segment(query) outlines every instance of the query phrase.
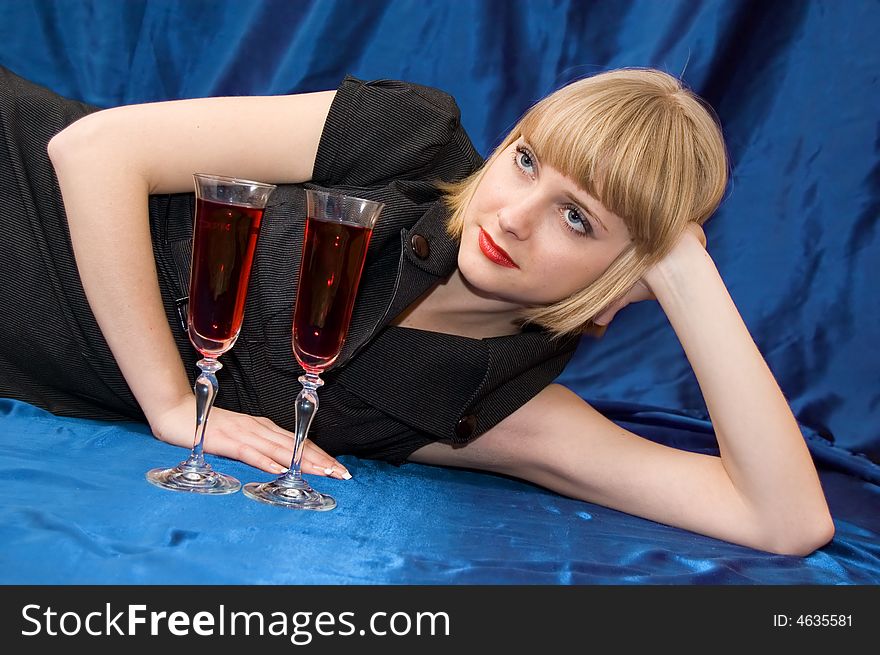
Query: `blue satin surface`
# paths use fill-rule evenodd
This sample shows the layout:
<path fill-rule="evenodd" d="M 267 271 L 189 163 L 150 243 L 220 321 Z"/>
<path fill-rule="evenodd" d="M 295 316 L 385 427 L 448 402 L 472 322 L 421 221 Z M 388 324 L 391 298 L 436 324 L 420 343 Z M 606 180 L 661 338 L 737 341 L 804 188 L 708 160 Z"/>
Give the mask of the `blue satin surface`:
<path fill-rule="evenodd" d="M 680 531 L 494 476 L 411 465 L 399 468 L 348 458 L 355 480 L 319 482 L 341 500 L 339 509 L 324 515 L 283 514 L 240 497 L 205 499 L 164 493 L 143 482 L 144 469 L 179 461 L 184 452 L 151 439 L 146 427 L 56 419 L 20 402 L 2 401 L 0 472 L 4 478 L 1 565 L 3 582 L 230 582 L 789 583 L 855 584 L 880 581 L 878 475 L 880 459 L 880 303 L 878 299 L 880 189 L 879 52 L 880 3 L 869 1 L 654 0 L 603 2 L 568 0 L 313 0 L 128 0 L 0 0 L 0 64 L 59 93 L 101 106 L 208 95 L 273 94 L 335 88 L 347 72 L 363 79 L 397 78 L 442 88 L 458 98 L 464 124 L 480 152 L 486 155 L 528 106 L 568 80 L 619 66 L 652 66 L 679 76 L 718 112 L 731 156 L 731 184 L 720 209 L 707 225 L 708 247 L 749 329 L 794 410 L 818 467 L 838 530 L 834 542 L 806 559 L 773 556 Z M 640 303 L 621 312 L 601 340 L 586 338 L 559 380 L 628 429 L 670 445 L 711 453 L 717 446 L 698 385 L 674 334 L 656 303 Z M 222 468 L 245 479 L 260 477 L 252 468 L 223 460 Z"/>
<path fill-rule="evenodd" d="M 880 584 L 880 522 L 874 509 L 880 501 L 880 470 L 872 464 L 873 482 L 832 470 L 821 473 L 837 527 L 835 541 L 805 558 L 770 554 L 677 529 L 597 505 L 569 499 L 525 483 L 493 475 L 412 464 L 398 468 L 378 461 L 340 458 L 354 476 L 348 482 L 307 475 L 313 486 L 337 498 L 338 508 L 324 513 L 287 511 L 251 501 L 242 495 L 211 497 L 165 491 L 148 484 L 143 477 L 148 468 L 177 464 L 185 452 L 152 439 L 146 426 L 56 417 L 25 403 L 0 398 L 0 476 L 4 498 L 0 513 L 0 583 L 9 584 L 810 584 Z M 693 444 L 692 434 L 705 428 L 686 417 L 677 429 L 674 414 L 665 414 L 665 428 L 650 420 L 655 435 L 665 431 L 685 447 Z M 209 456 L 212 465 L 244 482 L 270 480 L 270 476 L 238 462 Z M 617 420 L 630 430 L 643 426 L 648 419 L 633 411 L 630 422 Z"/>

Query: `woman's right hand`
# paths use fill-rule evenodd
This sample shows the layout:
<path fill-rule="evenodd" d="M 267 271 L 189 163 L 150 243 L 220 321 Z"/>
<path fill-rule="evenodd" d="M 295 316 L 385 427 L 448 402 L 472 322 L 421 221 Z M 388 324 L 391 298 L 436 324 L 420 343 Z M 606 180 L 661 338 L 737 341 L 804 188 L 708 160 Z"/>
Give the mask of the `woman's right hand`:
<path fill-rule="evenodd" d="M 613 302 L 593 319 L 593 323 L 601 328 L 607 327 L 616 314 L 627 305 L 644 300 L 657 300 L 650 281 L 665 262 L 677 255 L 677 250 L 681 248 L 682 242 L 698 242 L 705 251 L 707 244 L 705 232 L 697 222 L 689 222 L 678 241 L 666 258 L 648 270 L 642 278 L 625 294 Z"/>
<path fill-rule="evenodd" d="M 280 474 L 286 471 L 292 460 L 295 441 L 294 434 L 278 426 L 268 418 L 251 416 L 213 406 L 207 425 L 204 446 L 204 452 L 238 460 L 270 473 Z M 192 448 L 196 413 L 194 396 L 190 395 L 150 421 L 152 432 L 161 441 L 187 448 Z M 345 479 L 351 478 L 348 469 L 308 439 L 303 446 L 302 473 Z"/>

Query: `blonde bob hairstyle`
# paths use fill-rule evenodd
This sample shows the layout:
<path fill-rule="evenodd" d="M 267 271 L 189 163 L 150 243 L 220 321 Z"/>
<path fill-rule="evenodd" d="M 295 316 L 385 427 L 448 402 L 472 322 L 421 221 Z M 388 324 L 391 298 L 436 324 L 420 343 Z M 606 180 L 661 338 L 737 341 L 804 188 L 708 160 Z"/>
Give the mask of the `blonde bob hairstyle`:
<path fill-rule="evenodd" d="M 571 333 L 602 333 L 591 320 L 627 291 L 671 249 L 690 221 L 701 224 L 718 208 L 728 181 L 728 159 L 720 127 L 711 108 L 672 75 L 653 69 L 628 68 L 609 71 L 570 83 L 537 103 L 521 119 L 479 171 L 456 183 L 441 185 L 451 213 L 446 229 L 452 237 L 460 240 L 464 225 L 463 215 L 487 167 L 514 142 L 523 137 L 540 161 L 563 173 L 626 222 L 632 241 L 599 278 L 583 289 L 551 305 L 526 308 L 522 313 L 523 323 L 535 323 L 558 336 Z"/>

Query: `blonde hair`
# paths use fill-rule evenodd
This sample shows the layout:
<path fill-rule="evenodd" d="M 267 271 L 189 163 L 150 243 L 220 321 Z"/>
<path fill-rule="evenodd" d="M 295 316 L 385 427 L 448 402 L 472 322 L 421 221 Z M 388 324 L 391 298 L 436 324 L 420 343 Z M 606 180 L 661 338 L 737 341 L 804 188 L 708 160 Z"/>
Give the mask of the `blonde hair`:
<path fill-rule="evenodd" d="M 723 196 L 728 181 L 728 159 L 720 127 L 710 107 L 673 76 L 654 69 L 628 68 L 609 71 L 568 84 L 537 103 L 522 118 L 479 170 L 461 182 L 440 185 L 452 214 L 446 227 L 450 235 L 459 240 L 464 227 L 463 215 L 487 167 L 522 135 L 541 162 L 563 173 L 624 221 L 633 240 L 596 281 L 569 297 L 548 306 L 524 309 L 523 322 L 538 324 L 558 336 L 574 332 L 601 333 L 591 320 L 627 291 L 642 277 L 649 267 L 665 256 L 691 221 L 701 224 L 715 211 Z"/>

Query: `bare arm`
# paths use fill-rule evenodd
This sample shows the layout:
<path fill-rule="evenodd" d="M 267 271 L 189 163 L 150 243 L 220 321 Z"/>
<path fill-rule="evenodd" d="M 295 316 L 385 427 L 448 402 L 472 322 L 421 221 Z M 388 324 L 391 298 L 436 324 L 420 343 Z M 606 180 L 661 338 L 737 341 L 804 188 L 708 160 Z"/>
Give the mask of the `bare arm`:
<path fill-rule="evenodd" d="M 752 512 L 765 538 L 782 546 L 810 534 L 819 535 L 822 543 L 832 538 L 834 527 L 815 467 L 797 423 L 777 383 L 747 330 L 710 256 L 693 235 L 688 232 L 672 254 L 646 275 L 646 281 L 656 296 L 674 329 L 696 374 L 715 429 L 724 468 L 732 483 Z"/>
<path fill-rule="evenodd" d="M 148 194 L 193 191 L 192 172 L 205 172 L 277 183 L 301 182 L 311 178 L 320 137 L 335 91 L 288 96 L 215 98 L 155 103 L 114 108 L 92 114 L 70 125 L 51 140 L 48 150 L 59 180 L 78 269 L 90 306 L 128 384 L 158 437 L 183 445 L 191 445 L 192 433 L 179 427 L 194 420 L 192 392 L 162 307 L 148 221 Z M 209 428 L 208 450 L 238 458 L 268 470 L 277 470 L 287 444 L 283 431 L 270 435 L 276 446 L 212 438 Z M 222 419 L 216 419 L 214 428 L 222 428 Z"/>
<path fill-rule="evenodd" d="M 828 542 L 835 531 L 819 480 L 805 443 L 785 399 L 751 339 L 712 262 L 699 241 L 690 234 L 647 278 L 683 345 L 705 397 L 720 446 L 720 458 L 663 446 L 616 426 L 566 388 L 554 384 L 465 448 L 457 449 L 434 443 L 414 453 L 413 461 L 482 468 L 521 477 L 561 493 L 702 534 L 772 552 L 805 555 Z"/>

